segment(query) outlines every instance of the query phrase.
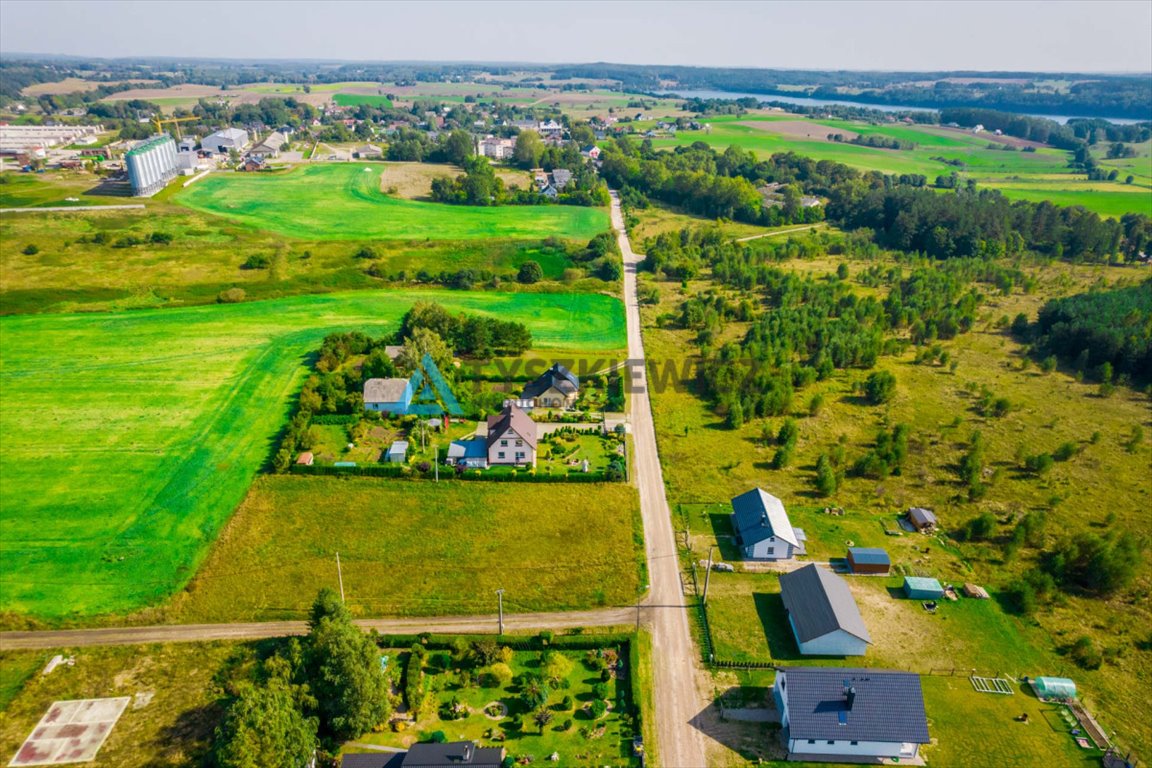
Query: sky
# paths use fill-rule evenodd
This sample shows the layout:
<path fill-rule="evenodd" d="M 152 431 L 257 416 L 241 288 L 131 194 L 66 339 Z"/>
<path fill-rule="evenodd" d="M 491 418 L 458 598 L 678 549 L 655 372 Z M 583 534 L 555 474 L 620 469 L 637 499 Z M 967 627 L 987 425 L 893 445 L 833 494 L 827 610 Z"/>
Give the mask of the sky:
<path fill-rule="evenodd" d="M 1000 70 L 1086 72 L 1152 72 L 1152 0 L 896 0 L 811 0 L 807 2 L 716 1 L 570 2 L 485 0 L 404 2 L 260 0 L 0 0 L 0 54 L 41 53 L 101 57 L 150 56 L 408 61 L 595 62 L 807 69 L 895 70 Z"/>

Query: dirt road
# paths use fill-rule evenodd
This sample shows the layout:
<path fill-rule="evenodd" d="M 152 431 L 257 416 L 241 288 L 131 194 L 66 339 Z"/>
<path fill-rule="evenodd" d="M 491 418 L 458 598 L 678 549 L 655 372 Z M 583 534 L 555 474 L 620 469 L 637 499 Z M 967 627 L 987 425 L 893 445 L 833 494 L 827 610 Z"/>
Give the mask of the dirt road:
<path fill-rule="evenodd" d="M 0 633 L 0 650 L 67 648 L 89 646 L 256 639 L 303 634 L 308 630 L 304 621 L 285 621 L 230 624 L 181 625 L 19 632 L 12 631 Z M 611 608 L 591 611 L 505 615 L 504 626 L 506 631 L 551 629 L 556 630 L 581 627 L 630 625 L 636 621 L 636 608 Z M 494 615 L 364 620 L 356 622 L 366 629 L 375 629 L 383 634 L 456 633 L 496 633 L 498 618 Z"/>
<path fill-rule="evenodd" d="M 635 475 L 639 490 L 651 589 L 646 609 L 652 632 L 656 719 L 660 762 L 669 768 L 701 768 L 706 765 L 702 734 L 689 722 L 705 708 L 696 686 L 697 667 L 682 587 L 675 540 L 658 455 L 646 378 L 645 357 L 641 332 L 636 271 L 640 258 L 632 250 L 626 232 L 618 195 L 613 192 L 611 214 L 625 266 L 624 285 L 628 342 L 628 356 L 631 363 L 631 419 L 635 448 Z"/>

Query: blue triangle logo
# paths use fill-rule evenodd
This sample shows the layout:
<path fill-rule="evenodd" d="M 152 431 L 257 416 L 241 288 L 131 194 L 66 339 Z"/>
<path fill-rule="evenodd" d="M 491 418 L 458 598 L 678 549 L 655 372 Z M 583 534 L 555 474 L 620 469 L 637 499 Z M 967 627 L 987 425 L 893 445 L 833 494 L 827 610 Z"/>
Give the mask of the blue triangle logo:
<path fill-rule="evenodd" d="M 414 371 L 410 380 L 411 391 L 418 393 L 407 410 L 408 414 L 427 416 L 439 416 L 446 414 L 457 416 L 463 415 L 462 408 L 430 355 L 425 353 L 418 368 Z"/>

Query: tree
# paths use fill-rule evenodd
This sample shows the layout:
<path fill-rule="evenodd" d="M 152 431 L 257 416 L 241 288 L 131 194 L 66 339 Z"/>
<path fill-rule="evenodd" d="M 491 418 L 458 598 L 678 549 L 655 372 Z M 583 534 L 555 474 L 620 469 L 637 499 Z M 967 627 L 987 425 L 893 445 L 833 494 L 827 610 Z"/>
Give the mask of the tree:
<path fill-rule="evenodd" d="M 515 164 L 526 169 L 537 168 L 545 149 L 541 136 L 536 131 L 530 130 L 520 131 L 517 137 L 513 154 Z"/>
<path fill-rule="evenodd" d="M 536 709 L 532 717 L 534 723 L 539 727 L 541 734 L 543 734 L 544 728 L 552 721 L 554 716 L 552 711 L 546 707 L 541 707 Z"/>
<path fill-rule="evenodd" d="M 460 130 L 455 130 L 450 133 L 445 142 L 443 148 L 446 160 L 450 163 L 458 165 L 463 165 L 465 161 L 474 155 L 474 143 L 472 138 L 467 132 Z"/>
<path fill-rule="evenodd" d="M 543 673 L 548 682 L 557 685 L 571 674 L 574 666 L 572 661 L 561 653 L 555 651 L 551 651 L 543 655 L 541 667 Z"/>
<path fill-rule="evenodd" d="M 295 688 L 281 677 L 275 675 L 263 685 L 243 684 L 216 730 L 215 760 L 219 768 L 263 768 L 270 765 L 303 768 L 309 761 L 317 745 L 317 722 L 315 718 L 306 718 L 299 709 Z"/>
<path fill-rule="evenodd" d="M 816 470 L 816 485 L 818 493 L 822 496 L 827 497 L 836 492 L 838 485 L 838 479 L 834 468 L 827 454 L 821 453 L 817 461 Z"/>
<path fill-rule="evenodd" d="M 895 394 L 896 378 L 890 371 L 876 371 L 868 375 L 863 387 L 866 400 L 871 404 L 877 405 L 889 402 Z"/>
<path fill-rule="evenodd" d="M 418 328 L 404 342 L 396 362 L 403 371 L 414 371 L 419 368 L 425 355 L 429 355 L 442 374 L 446 375 L 451 369 L 452 351 L 441 337 L 433 331 L 423 328 Z"/>
<path fill-rule="evenodd" d="M 335 738 L 343 740 L 357 736 L 382 722 L 389 712 L 389 682 L 379 665 L 379 651 L 369 637 L 352 623 L 351 616 L 342 603 L 337 603 L 323 591 L 313 605 L 311 619 L 316 622 L 311 628 L 305 644 L 305 665 L 323 728 Z"/>
<path fill-rule="evenodd" d="M 538 262 L 529 260 L 525 262 L 521 265 L 517 276 L 518 282 L 525 284 L 532 284 L 538 282 L 543 279 L 543 270 Z"/>

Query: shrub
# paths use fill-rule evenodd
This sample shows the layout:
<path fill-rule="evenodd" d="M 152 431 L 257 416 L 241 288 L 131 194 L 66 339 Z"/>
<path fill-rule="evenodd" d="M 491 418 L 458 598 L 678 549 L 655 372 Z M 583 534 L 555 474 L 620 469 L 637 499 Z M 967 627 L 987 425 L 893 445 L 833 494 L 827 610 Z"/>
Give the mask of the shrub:
<path fill-rule="evenodd" d="M 1074 643 L 1070 650 L 1070 656 L 1077 665 L 1086 670 L 1094 670 L 1099 669 L 1103 662 L 1102 655 L 1091 638 L 1087 636 L 1083 636 Z"/>
<path fill-rule="evenodd" d="M 591 702 L 589 709 L 590 713 L 594 719 L 598 719 L 604 716 L 607 710 L 607 706 L 604 700 L 598 698 Z"/>
<path fill-rule="evenodd" d="M 1052 458 L 1057 461 L 1064 462 L 1074 457 L 1078 452 L 1078 446 L 1072 442 L 1065 442 L 1058 447 L 1052 454 Z"/>
<path fill-rule="evenodd" d="M 1045 474 L 1051 469 L 1054 464 L 1054 459 L 1049 453 L 1042 453 L 1041 454 L 1028 456 L 1024 462 L 1024 466 L 1027 471 L 1034 474 L 1039 475 Z"/>
<path fill-rule="evenodd" d="M 378 259 L 378 255 L 375 249 L 369 246 L 361 246 L 354 254 L 355 258 L 370 260 Z"/>
<path fill-rule="evenodd" d="M 428 740 L 433 743 L 438 743 L 442 744 L 447 742 L 447 737 L 443 730 L 438 730 L 429 734 Z"/>
<path fill-rule="evenodd" d="M 241 264 L 241 269 L 249 270 L 256 269 L 264 269 L 270 267 L 271 261 L 268 256 L 261 254 L 252 254 Z"/>
<path fill-rule="evenodd" d="M 520 267 L 517 276 L 518 282 L 525 284 L 531 284 L 536 283 L 543 279 L 543 272 L 539 263 L 535 261 L 526 261 Z"/>
<path fill-rule="evenodd" d="M 39 252 L 39 248 L 34 244 L 28 244 L 22 251 L 23 254 L 28 255 L 35 255 Z"/>
<path fill-rule="evenodd" d="M 479 676 L 479 682 L 482 687 L 487 688 L 498 688 L 503 687 L 511 683 L 513 676 L 512 670 L 508 664 L 501 662 L 489 665 L 481 670 Z"/>
<path fill-rule="evenodd" d="M 233 287 L 220 292 L 217 297 L 217 303 L 237 303 L 243 301 L 246 297 L 246 292 L 243 288 Z"/>
<path fill-rule="evenodd" d="M 994 515 L 986 512 L 969 521 L 964 530 L 964 538 L 970 541 L 981 541 L 989 539 L 995 531 L 996 525 L 996 519 Z"/>
<path fill-rule="evenodd" d="M 171 233 L 163 232 L 153 232 L 149 238 L 151 243 L 156 244 L 168 244 L 173 241 L 174 237 Z"/>

